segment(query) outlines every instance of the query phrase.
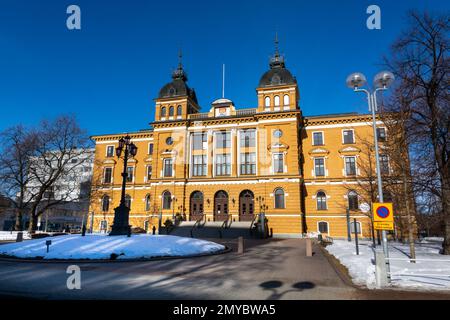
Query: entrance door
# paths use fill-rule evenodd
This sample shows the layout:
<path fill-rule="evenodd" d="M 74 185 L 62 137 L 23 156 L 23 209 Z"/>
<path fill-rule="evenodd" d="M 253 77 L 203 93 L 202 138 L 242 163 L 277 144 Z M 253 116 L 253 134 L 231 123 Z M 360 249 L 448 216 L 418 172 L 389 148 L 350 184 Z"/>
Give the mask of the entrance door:
<path fill-rule="evenodd" d="M 190 206 L 190 219 L 191 221 L 195 221 L 201 218 L 202 218 L 204 212 L 203 209 L 204 204 L 203 203 L 203 193 L 199 191 L 198 191 L 191 193 Z"/>
<path fill-rule="evenodd" d="M 249 190 L 245 190 L 241 192 L 239 199 L 239 220 L 242 221 L 252 221 L 254 217 L 254 193 Z"/>
<path fill-rule="evenodd" d="M 228 194 L 224 191 L 218 191 L 215 196 L 214 201 L 214 220 L 217 221 L 225 221 L 228 217 Z"/>

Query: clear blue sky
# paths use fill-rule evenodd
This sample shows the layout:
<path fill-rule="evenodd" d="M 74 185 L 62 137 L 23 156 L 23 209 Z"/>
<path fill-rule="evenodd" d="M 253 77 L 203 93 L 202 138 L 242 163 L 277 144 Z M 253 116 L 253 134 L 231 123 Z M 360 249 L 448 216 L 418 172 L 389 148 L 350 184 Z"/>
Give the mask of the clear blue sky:
<path fill-rule="evenodd" d="M 112 1 L 74 0 L 8 1 L 0 0 L 0 106 L 2 111 L 0 130 L 18 123 L 31 125 L 43 118 L 65 113 L 75 113 L 82 126 L 91 134 L 113 133 L 145 129 L 153 119 L 154 99 L 162 86 L 171 80 L 171 72 L 177 65 L 177 51 L 181 45 L 184 54 L 183 61 L 189 76 L 189 85 L 195 89 L 203 110 L 207 110 L 213 100 L 221 96 L 221 64 L 226 63 L 226 97 L 233 100 L 238 108 L 256 107 L 255 89 L 261 76 L 268 68 L 268 59 L 274 49 L 273 41 L 275 30 L 279 34 L 280 50 L 285 56 L 288 69 L 297 77 L 300 86 L 301 106 L 305 115 L 312 115 L 343 112 L 366 112 L 365 96 L 355 94 L 345 87 L 345 76 L 354 71 L 362 71 L 371 79 L 380 68 L 381 56 L 389 51 L 389 46 L 405 26 L 405 14 L 410 9 L 429 10 L 433 12 L 449 12 L 449 1 L 427 0 L 367 1 L 363 0 L 277 1 L 260 0 L 256 1 L 233 0 L 221 1 L 146 1 L 142 0 Z M 82 14 L 82 31 L 69 31 L 66 27 L 66 7 L 71 4 L 80 5 Z M 366 25 L 366 8 L 371 4 L 380 5 L 382 13 L 382 30 L 367 30 Z"/>

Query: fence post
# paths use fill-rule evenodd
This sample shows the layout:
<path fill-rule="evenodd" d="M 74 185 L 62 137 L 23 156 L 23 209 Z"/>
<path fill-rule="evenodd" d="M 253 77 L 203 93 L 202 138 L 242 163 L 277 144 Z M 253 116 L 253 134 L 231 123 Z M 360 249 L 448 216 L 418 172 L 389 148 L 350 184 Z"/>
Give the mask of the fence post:
<path fill-rule="evenodd" d="M 238 254 L 243 254 L 244 252 L 244 240 L 242 236 L 241 236 L 239 237 L 238 238 Z"/>
<path fill-rule="evenodd" d="M 358 231 L 356 218 L 354 218 L 354 225 L 355 241 L 356 251 L 356 255 L 359 255 L 359 250 L 358 235 Z"/>
<path fill-rule="evenodd" d="M 312 255 L 312 242 L 310 238 L 307 238 L 306 241 L 306 255 L 307 257 L 311 257 Z"/>

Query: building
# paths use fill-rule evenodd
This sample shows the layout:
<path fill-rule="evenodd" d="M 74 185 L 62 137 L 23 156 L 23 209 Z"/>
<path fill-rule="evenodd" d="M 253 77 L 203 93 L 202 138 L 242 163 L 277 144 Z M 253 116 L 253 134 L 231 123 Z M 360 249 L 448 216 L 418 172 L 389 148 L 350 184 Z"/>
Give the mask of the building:
<path fill-rule="evenodd" d="M 157 223 L 160 213 L 163 221 L 179 214 L 194 221 L 205 215 L 208 221 L 251 221 L 257 213 L 264 212 L 275 236 L 299 236 L 308 232 L 319 232 L 335 237 L 347 237 L 346 207 L 350 206 L 350 216 L 357 219 L 357 230 L 363 238 L 371 235 L 370 219 L 360 210 L 358 191 L 349 189 L 360 176 L 360 166 L 365 160 L 361 137 L 373 142 L 371 117 L 367 115 L 349 114 L 314 116 L 310 117 L 302 115 L 299 87 L 296 79 L 286 67 L 283 57 L 276 51 L 269 64 L 269 70 L 262 75 L 256 91 L 257 107 L 250 109 L 238 109 L 231 100 L 223 98 L 213 102 L 208 112 L 202 113 L 194 90 L 187 85 L 187 75 L 180 63 L 170 82 L 162 87 L 155 101 L 155 118 L 149 129 L 129 134 L 138 148 L 138 153 L 127 165 L 126 203 L 130 208 L 130 225 L 147 229 Z M 114 155 L 121 134 L 92 136 L 96 144 L 91 210 L 94 230 L 108 230 L 111 226 L 115 209 L 120 203 L 123 162 Z M 380 121 L 380 134 L 387 134 Z"/>

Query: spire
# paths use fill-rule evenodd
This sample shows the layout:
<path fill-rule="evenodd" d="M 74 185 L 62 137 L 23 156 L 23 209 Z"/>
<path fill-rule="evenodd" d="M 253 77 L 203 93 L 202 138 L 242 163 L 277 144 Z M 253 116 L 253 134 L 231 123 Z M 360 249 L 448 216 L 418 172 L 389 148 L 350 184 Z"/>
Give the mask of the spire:
<path fill-rule="evenodd" d="M 276 68 L 285 68 L 284 57 L 280 55 L 279 50 L 279 45 L 278 34 L 276 31 L 274 42 L 275 49 L 275 53 L 273 56 L 270 60 L 270 64 L 269 64 L 271 69 Z"/>
<path fill-rule="evenodd" d="M 172 73 L 172 77 L 175 81 L 175 79 L 180 79 L 184 81 L 187 81 L 187 75 L 183 68 L 182 61 L 182 53 L 181 46 L 178 53 L 178 66 L 176 70 Z"/>

